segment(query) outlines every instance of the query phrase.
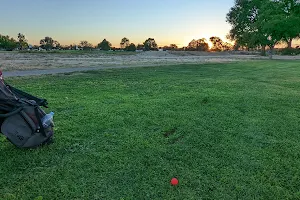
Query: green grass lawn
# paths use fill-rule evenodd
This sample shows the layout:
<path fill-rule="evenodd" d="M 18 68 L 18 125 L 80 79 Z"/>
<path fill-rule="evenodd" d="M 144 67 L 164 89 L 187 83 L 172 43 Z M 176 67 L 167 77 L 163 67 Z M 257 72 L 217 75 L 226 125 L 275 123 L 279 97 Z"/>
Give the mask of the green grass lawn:
<path fill-rule="evenodd" d="M 300 62 L 292 61 L 254 61 L 237 63 L 170 66 L 164 67 L 118 69 L 61 75 L 5 79 L 13 85 L 30 93 L 49 99 L 50 107 L 55 113 L 56 135 L 54 144 L 33 150 L 19 150 L 0 136 L 0 199 L 34 199 L 39 196 L 47 199 L 124 199 L 252 199 L 300 199 Z M 179 178 L 179 185 L 174 187 L 169 184 L 172 177 Z"/>

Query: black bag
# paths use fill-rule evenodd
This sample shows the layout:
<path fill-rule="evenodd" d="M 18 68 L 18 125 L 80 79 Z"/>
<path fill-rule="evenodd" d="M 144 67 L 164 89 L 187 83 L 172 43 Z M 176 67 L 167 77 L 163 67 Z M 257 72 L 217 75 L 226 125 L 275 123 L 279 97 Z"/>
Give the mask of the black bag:
<path fill-rule="evenodd" d="M 53 123 L 47 127 L 43 127 L 41 119 L 46 115 L 40 106 L 46 107 L 47 103 L 47 100 L 38 98 L 10 86 L 6 85 L 2 78 L 0 73 L 0 121 L 1 131 L 11 143 L 18 147 L 31 148 L 39 146 L 51 142 L 53 138 Z"/>

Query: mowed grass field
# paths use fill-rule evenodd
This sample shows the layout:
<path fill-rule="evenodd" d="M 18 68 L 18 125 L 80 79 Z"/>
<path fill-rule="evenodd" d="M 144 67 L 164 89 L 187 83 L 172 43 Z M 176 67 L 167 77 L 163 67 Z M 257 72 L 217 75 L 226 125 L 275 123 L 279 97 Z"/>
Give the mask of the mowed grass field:
<path fill-rule="evenodd" d="M 300 61 L 250 61 L 246 62 L 121 69 L 48 76 L 16 78 L 5 79 L 11 84 L 25 91 L 48 99 L 50 108 L 46 111 L 55 111 L 55 144 L 32 150 L 17 149 L 1 136 L 0 141 L 0 199 L 99 199 L 247 199 L 300 199 Z M 170 179 L 176 176 L 180 183 L 176 186 L 170 186 Z"/>

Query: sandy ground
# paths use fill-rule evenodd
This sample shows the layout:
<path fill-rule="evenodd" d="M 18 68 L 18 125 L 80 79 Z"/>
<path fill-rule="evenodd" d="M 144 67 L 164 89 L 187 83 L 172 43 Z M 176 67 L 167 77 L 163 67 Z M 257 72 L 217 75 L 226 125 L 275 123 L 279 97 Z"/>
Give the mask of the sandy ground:
<path fill-rule="evenodd" d="M 121 53 L 105 53 L 101 52 L 81 53 L 29 53 L 7 52 L 0 52 L 0 69 L 6 72 L 12 71 L 37 70 L 49 70 L 55 72 L 53 69 L 68 69 L 75 68 L 79 71 L 86 69 L 121 67 L 129 67 L 167 65 L 200 63 L 215 62 L 250 61 L 248 60 L 265 59 L 269 59 L 266 57 L 262 57 L 258 55 L 240 55 L 224 52 L 218 53 L 196 52 L 160 52 L 155 51 L 151 52 L 143 52 L 125 55 Z M 287 59 L 300 60 L 300 56 L 274 56 L 274 59 Z M 75 69 L 70 71 L 76 71 Z"/>

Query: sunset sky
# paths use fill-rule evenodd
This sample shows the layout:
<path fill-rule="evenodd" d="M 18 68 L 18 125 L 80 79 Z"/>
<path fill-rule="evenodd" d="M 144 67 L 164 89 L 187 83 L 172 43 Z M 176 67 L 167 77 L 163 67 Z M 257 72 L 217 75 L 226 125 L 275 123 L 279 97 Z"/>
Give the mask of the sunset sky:
<path fill-rule="evenodd" d="M 30 44 L 39 44 L 40 39 L 49 36 L 58 41 L 64 45 L 76 43 L 77 45 L 81 40 L 86 40 L 95 45 L 102 41 L 105 37 L 114 46 L 119 47 L 120 40 L 125 37 L 129 38 L 135 44 L 144 42 L 147 38 L 151 37 L 155 39 L 159 46 L 167 45 L 174 43 L 180 46 L 186 46 L 192 39 L 207 38 L 214 36 L 218 36 L 224 39 L 229 31 L 230 27 L 226 22 L 226 14 L 234 4 L 234 0 L 214 0 L 212 1 L 204 0 L 115 0 L 20 0 L 1 0 L 0 25 L 0 34 L 5 35 L 9 35 L 16 38 L 19 32 L 25 34 Z"/>

